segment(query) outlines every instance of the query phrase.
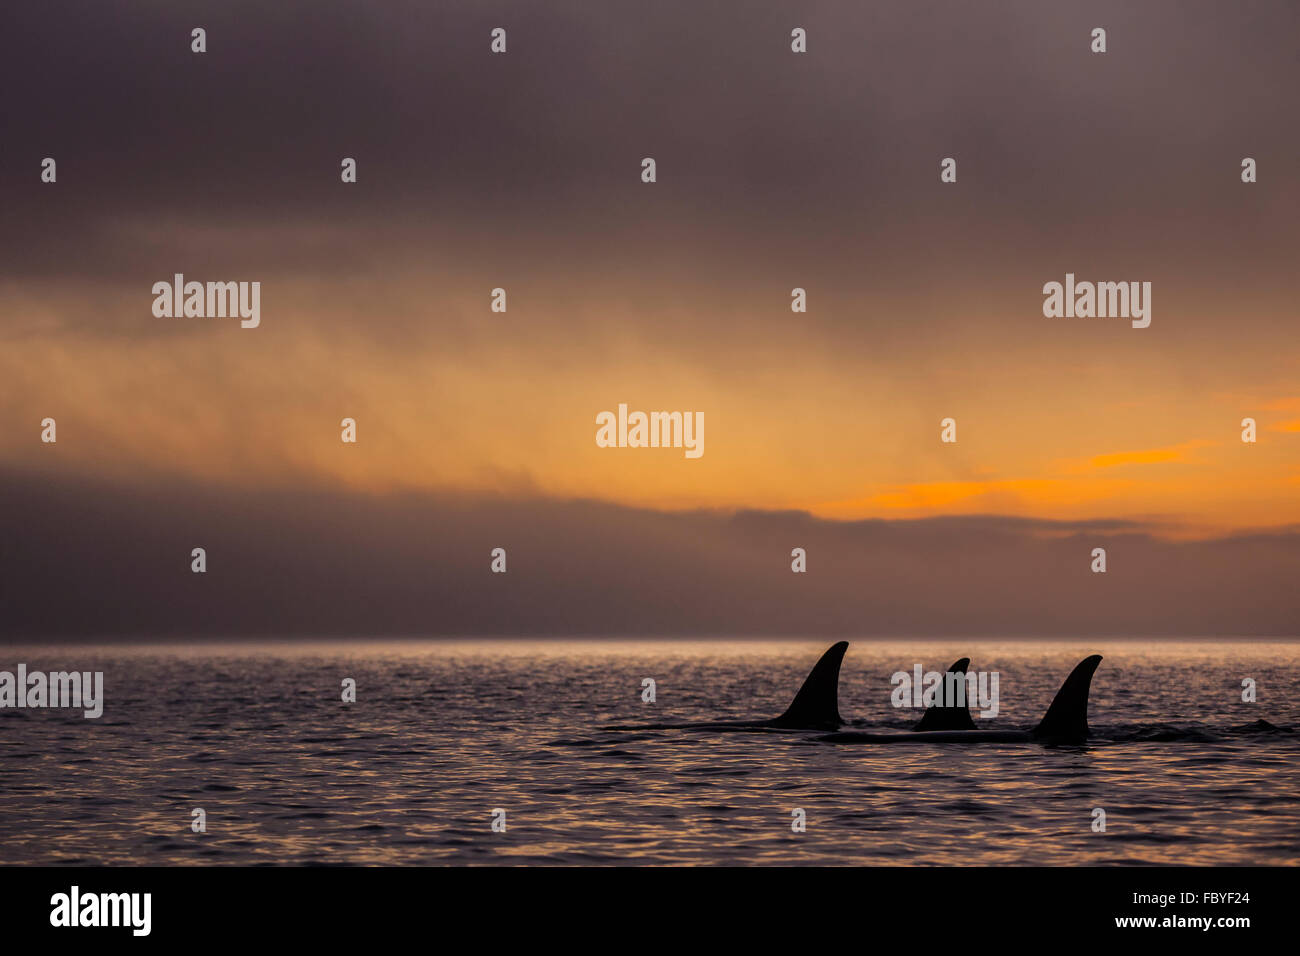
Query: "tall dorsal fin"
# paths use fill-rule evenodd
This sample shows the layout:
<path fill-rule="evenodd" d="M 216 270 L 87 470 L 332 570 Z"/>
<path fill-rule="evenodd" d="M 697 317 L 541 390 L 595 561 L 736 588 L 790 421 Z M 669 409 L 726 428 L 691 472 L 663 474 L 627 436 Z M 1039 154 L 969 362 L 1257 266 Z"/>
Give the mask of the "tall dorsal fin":
<path fill-rule="evenodd" d="M 772 726 L 818 729 L 827 727 L 838 730 L 842 723 L 838 708 L 838 685 L 841 663 L 849 643 L 842 641 L 831 646 L 816 663 L 803 683 L 793 701 L 782 715 L 771 722 Z"/>
<path fill-rule="evenodd" d="M 963 693 L 963 703 L 959 705 L 945 706 L 940 705 L 928 708 L 914 729 L 918 731 L 959 730 L 973 730 L 975 726 L 968 709 L 968 700 Z M 961 658 L 949 667 L 947 673 L 965 675 L 970 662 L 968 658 Z M 944 693 L 947 692 L 948 682 L 945 675 Z"/>
<path fill-rule="evenodd" d="M 1041 722 L 1031 733 L 1036 738 L 1064 742 L 1081 742 L 1088 737 L 1087 710 L 1091 679 L 1102 658 L 1100 655 L 1092 655 L 1079 663 L 1062 684 Z"/>

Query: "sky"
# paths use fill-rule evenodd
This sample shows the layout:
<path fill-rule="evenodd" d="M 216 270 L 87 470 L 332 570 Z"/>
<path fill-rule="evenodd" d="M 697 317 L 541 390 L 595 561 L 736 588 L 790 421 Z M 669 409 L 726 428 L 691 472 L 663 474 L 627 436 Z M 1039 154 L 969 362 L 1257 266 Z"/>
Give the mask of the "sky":
<path fill-rule="evenodd" d="M 137 3 L 113 9 L 54 2 L 5 11 L 0 77 L 10 91 L 0 167 L 0 523 L 8 636 L 345 630 L 349 633 L 1294 633 L 1300 613 L 1300 348 L 1297 338 L 1299 12 L 1288 2 L 1029 3 L 315 3 Z M 703 412 L 706 452 L 597 448 L 595 416 L 618 407 Z M 200 281 L 260 281 L 261 323 L 153 316 L 151 286 L 178 273 Z M 1088 281 L 1150 281 L 1152 320 L 1044 318 L 1042 286 L 1069 273 Z M 1112 554 L 1100 604 L 1087 555 L 1104 537 Z M 189 549 L 222 538 L 207 576 L 189 576 Z M 806 577 L 790 575 L 790 549 L 815 540 Z M 494 546 L 512 554 L 505 581 L 485 571 Z M 507 29 L 507 53 L 490 53 L 490 30 Z M 357 159 L 357 183 L 340 182 L 341 158 Z M 357 444 L 338 440 L 343 417 L 357 420 Z M 957 159 L 957 182 L 939 182 L 942 158 Z M 58 443 L 39 441 L 44 417 L 57 419 Z M 793 27 L 807 30 L 808 53 L 790 52 Z M 207 53 L 190 52 L 193 27 L 207 29 Z M 792 288 L 807 289 L 808 312 L 790 311 Z M 1240 441 L 1242 418 L 1258 421 L 1258 442 Z M 57 159 L 57 183 L 39 181 L 45 156 Z M 1245 156 L 1257 160 L 1258 183 L 1240 182 Z M 1096 26 L 1107 29 L 1107 53 L 1089 52 Z M 642 158 L 656 159 L 657 182 L 641 182 Z M 489 310 L 496 287 L 507 289 L 508 312 Z M 957 442 L 938 440 L 946 417 L 957 421 Z"/>

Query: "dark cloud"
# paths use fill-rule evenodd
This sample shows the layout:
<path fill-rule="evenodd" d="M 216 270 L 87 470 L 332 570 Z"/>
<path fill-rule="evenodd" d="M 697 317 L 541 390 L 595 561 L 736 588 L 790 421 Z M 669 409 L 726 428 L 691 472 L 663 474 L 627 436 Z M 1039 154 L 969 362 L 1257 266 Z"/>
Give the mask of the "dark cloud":
<path fill-rule="evenodd" d="M 849 305 L 867 268 L 872 292 L 914 291 L 918 276 L 943 288 L 1032 289 L 1069 267 L 1133 271 L 1193 288 L 1209 263 L 1243 289 L 1293 290 L 1296 128 L 1296 6 L 1284 0 L 1243 4 L 1228 12 L 1220 2 L 916 4 L 664 2 L 456 3 L 289 1 L 266 3 L 29 4 L 11 8 L 0 78 L 11 91 L 1 172 L 11 225 L 3 237 L 3 268 L 11 276 L 136 277 L 195 264 L 328 276 L 410 259 L 551 273 L 580 284 L 619 267 L 668 278 L 761 276 L 774 264 Z M 239 228 L 221 250 L 185 233 L 225 223 Z M 1259 159 L 1262 183 L 1244 193 L 1235 171 L 1243 154 Z M 57 192 L 37 182 L 38 161 L 51 154 L 61 163 Z M 300 225 L 306 235 L 266 250 L 261 231 Z M 337 181 L 342 156 L 359 158 L 361 183 L 345 190 Z M 657 158 L 661 179 L 651 190 L 638 183 L 640 158 Z M 938 160 L 958 157 L 959 185 L 939 188 Z M 788 32 L 796 23 L 809 31 L 810 53 L 791 55 Z M 1088 32 L 1098 24 L 1110 30 L 1106 56 L 1088 52 Z M 489 29 L 508 28 L 509 54 L 488 53 Z M 189 53 L 189 30 L 208 29 L 209 53 Z"/>
<path fill-rule="evenodd" d="M 1012 636 L 1275 635 L 1292 633 L 1300 614 L 1300 530 L 1195 541 L 1164 541 L 1128 521 L 1056 522 L 994 517 L 826 522 L 798 512 L 661 513 L 592 502 L 232 490 L 173 482 L 148 489 L 10 474 L 0 480 L 0 595 L 5 639 L 128 637 L 350 635 L 360 640 L 382 635 L 967 635 Z M 494 546 L 508 549 L 508 573 L 491 574 L 488 555 Z M 1106 575 L 1090 573 L 1090 551 L 1105 546 L 1110 566 Z M 808 550 L 808 573 L 791 573 L 790 551 L 797 546 Z M 208 573 L 190 572 L 191 548 L 207 549 Z"/>

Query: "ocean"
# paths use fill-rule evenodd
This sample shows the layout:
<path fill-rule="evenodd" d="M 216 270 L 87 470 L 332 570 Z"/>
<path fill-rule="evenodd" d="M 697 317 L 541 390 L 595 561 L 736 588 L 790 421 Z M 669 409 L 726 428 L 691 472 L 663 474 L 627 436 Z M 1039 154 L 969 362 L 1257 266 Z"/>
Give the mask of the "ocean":
<path fill-rule="evenodd" d="M 724 733 L 701 730 L 608 730 L 615 725 L 773 717 L 783 711 L 829 640 L 358 640 L 350 641 L 43 647 L 10 645 L 0 652 L 0 669 L 104 671 L 104 716 L 85 720 L 79 710 L 0 709 L 0 864 L 579 865 L 989 865 L 1294 864 L 1300 861 L 1300 701 L 1296 670 L 1300 641 L 1133 641 L 853 640 L 841 674 L 839 709 L 850 728 L 907 730 L 920 714 L 891 705 L 891 673 L 943 669 L 959 656 L 999 676 L 999 715 L 976 723 L 983 730 L 1035 725 L 1073 664 L 1093 652 L 1105 655 L 1093 681 L 1089 717 L 1093 737 L 1086 745 L 994 744 L 835 745 L 807 733 Z M 1242 702 L 1242 680 L 1255 681 L 1258 702 Z M 341 701 L 346 678 L 356 681 L 356 702 Z M 643 679 L 655 680 L 656 701 L 642 701 Z M 203 810 L 206 832 L 193 832 L 194 810 Z M 807 829 L 791 828 L 800 809 Z"/>

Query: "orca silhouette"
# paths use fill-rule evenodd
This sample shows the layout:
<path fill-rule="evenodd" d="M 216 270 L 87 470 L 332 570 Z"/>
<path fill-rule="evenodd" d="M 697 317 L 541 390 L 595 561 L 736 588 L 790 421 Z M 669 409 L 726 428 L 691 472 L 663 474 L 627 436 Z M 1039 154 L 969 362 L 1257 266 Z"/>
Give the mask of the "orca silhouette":
<path fill-rule="evenodd" d="M 767 720 L 690 722 L 607 727 L 606 730 L 703 729 L 724 731 L 735 730 L 835 730 L 844 725 L 838 709 L 838 686 L 841 663 L 849 643 L 841 641 L 828 648 L 810 671 L 790 705 L 779 717 Z"/>
<path fill-rule="evenodd" d="M 975 730 L 975 724 L 969 713 L 968 702 L 960 705 L 937 705 L 927 709 L 921 719 L 913 729 L 918 732 L 949 730 Z M 948 673 L 965 674 L 969 666 L 969 658 L 961 658 L 948 668 Z"/>
<path fill-rule="evenodd" d="M 879 733 L 848 731 L 820 736 L 817 740 L 830 743 L 867 744 L 890 743 L 1000 743 L 1035 742 L 1051 744 L 1084 742 L 1088 737 L 1087 712 L 1088 698 L 1092 676 L 1102 659 L 1101 655 L 1093 655 L 1080 662 L 1065 680 L 1039 724 L 1029 731 L 940 729 L 895 733 Z"/>

